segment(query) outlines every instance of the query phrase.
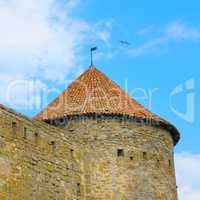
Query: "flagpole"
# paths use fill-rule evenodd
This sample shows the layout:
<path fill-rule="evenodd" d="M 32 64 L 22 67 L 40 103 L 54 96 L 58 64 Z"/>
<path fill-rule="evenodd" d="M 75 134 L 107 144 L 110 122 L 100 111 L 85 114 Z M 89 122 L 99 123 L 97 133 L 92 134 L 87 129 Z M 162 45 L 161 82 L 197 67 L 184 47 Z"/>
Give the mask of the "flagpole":
<path fill-rule="evenodd" d="M 91 66 L 93 66 L 93 57 L 92 48 L 91 51 Z"/>

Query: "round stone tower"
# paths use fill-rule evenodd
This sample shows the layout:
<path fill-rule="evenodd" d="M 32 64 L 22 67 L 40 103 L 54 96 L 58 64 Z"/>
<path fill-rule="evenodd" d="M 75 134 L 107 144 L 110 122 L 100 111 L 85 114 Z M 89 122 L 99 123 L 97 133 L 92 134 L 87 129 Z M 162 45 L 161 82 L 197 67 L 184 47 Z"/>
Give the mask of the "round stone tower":
<path fill-rule="evenodd" d="M 82 152 L 80 156 L 82 173 L 81 194 L 79 199 L 88 200 L 177 200 L 177 191 L 174 164 L 174 156 L 173 151 L 175 146 L 179 140 L 179 132 L 174 126 L 149 111 L 133 99 L 115 83 L 94 67 L 92 66 L 75 81 L 56 99 L 42 112 L 36 118 L 61 127 L 66 129 L 66 133 L 70 136 L 72 142 L 78 145 Z"/>

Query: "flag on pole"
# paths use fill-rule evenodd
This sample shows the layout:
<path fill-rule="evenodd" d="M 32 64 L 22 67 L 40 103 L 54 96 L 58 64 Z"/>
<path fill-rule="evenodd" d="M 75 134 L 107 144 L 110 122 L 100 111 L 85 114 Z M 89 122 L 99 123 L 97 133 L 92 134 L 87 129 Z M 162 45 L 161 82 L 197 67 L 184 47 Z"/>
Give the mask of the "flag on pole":
<path fill-rule="evenodd" d="M 97 47 L 93 47 L 92 49 L 91 47 L 91 51 L 96 51 L 97 49 Z"/>
<path fill-rule="evenodd" d="M 91 47 L 91 66 L 93 66 L 93 52 L 97 50 L 97 47 L 93 47 L 92 49 Z"/>

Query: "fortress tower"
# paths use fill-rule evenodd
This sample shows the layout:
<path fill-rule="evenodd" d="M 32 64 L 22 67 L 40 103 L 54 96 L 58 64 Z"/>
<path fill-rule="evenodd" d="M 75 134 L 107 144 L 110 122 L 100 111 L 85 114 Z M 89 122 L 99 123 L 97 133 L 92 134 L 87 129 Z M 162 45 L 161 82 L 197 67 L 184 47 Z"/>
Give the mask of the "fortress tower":
<path fill-rule="evenodd" d="M 179 140 L 179 132 L 175 127 L 163 119 L 152 113 L 133 99 L 116 84 L 93 66 L 92 66 L 66 89 L 63 93 L 44 109 L 41 113 L 37 115 L 36 119 L 45 122 L 62 129 L 64 133 L 72 144 L 75 144 L 80 151 L 79 157 L 80 181 L 76 186 L 76 199 L 87 200 L 177 200 L 177 193 L 174 164 L 174 147 Z"/>

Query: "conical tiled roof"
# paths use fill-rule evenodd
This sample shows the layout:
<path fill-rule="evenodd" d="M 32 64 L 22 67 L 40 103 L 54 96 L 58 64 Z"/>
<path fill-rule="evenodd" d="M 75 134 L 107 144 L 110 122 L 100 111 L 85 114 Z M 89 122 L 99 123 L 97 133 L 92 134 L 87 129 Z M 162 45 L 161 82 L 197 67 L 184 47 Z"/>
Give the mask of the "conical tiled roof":
<path fill-rule="evenodd" d="M 119 86 L 98 70 L 93 66 L 92 66 L 85 72 L 76 80 L 58 97 L 50 104 L 40 113 L 36 117 L 36 119 L 43 120 L 47 120 L 52 119 L 61 118 L 65 116 L 72 116 L 94 114 L 119 115 L 127 116 L 135 118 L 147 119 L 158 123 L 168 127 L 175 128 L 167 122 L 156 115 L 152 113 L 132 98 L 123 90 Z"/>

